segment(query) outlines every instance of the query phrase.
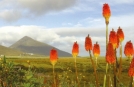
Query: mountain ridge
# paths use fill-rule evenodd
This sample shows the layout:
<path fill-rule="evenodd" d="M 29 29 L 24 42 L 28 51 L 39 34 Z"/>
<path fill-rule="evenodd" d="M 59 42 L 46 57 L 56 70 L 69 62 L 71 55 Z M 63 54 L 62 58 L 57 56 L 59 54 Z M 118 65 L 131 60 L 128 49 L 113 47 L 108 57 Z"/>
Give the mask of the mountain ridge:
<path fill-rule="evenodd" d="M 17 50 L 7 47 L 0 45 L 0 55 L 4 55 L 13 56 L 21 56 L 19 55 L 24 53 L 22 52 Z"/>
<path fill-rule="evenodd" d="M 25 36 L 10 46 L 10 48 L 18 50 L 24 52 L 28 53 L 32 53 L 42 55 L 49 56 L 50 50 L 53 48 L 57 50 L 59 58 L 60 57 L 69 57 L 73 56 L 69 53 L 61 50 L 55 47 L 45 43 L 35 40 L 28 36 Z"/>

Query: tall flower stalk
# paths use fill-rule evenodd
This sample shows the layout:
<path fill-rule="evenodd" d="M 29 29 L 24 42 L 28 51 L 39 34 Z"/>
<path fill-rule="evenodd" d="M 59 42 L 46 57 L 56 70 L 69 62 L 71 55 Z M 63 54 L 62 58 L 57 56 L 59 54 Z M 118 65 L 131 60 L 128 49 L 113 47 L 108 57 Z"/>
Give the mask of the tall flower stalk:
<path fill-rule="evenodd" d="M 104 19 L 105 17 L 106 30 L 106 46 L 108 43 L 108 29 L 109 19 L 111 15 L 111 13 L 109 5 L 106 3 L 104 4 L 103 5 L 103 14 L 102 12 Z"/>
<path fill-rule="evenodd" d="M 117 81 L 116 77 L 117 79 L 117 74 L 116 74 L 118 70 L 118 62 L 116 54 L 116 48 L 118 48 L 119 41 L 118 38 L 117 34 L 114 30 L 113 28 L 111 32 L 110 30 L 109 38 L 109 42 L 113 45 L 114 53 L 114 55 L 116 59 L 116 61 L 114 65 L 113 64 L 114 76 L 114 87 L 118 86 L 117 85 Z"/>
<path fill-rule="evenodd" d="M 96 82 L 96 87 L 100 87 L 99 86 L 98 78 L 96 70 L 96 65 L 95 65 L 93 60 L 92 57 L 91 50 L 92 52 L 92 41 L 89 35 L 88 33 L 88 35 L 85 39 L 85 48 L 87 52 L 88 50 L 90 57 L 90 58 L 94 71 L 95 78 Z"/>
<path fill-rule="evenodd" d="M 58 56 L 57 50 L 56 50 L 53 48 L 50 52 L 50 61 L 52 65 L 53 71 L 53 77 L 54 83 L 54 87 L 58 87 L 56 86 L 55 73 L 54 68 L 56 67 L 54 67 L 57 62 Z"/>
<path fill-rule="evenodd" d="M 119 53 L 120 51 L 120 56 L 119 69 L 119 76 L 121 74 L 122 66 L 122 42 L 124 39 L 124 33 L 120 27 L 119 27 L 117 31 L 117 35 L 119 39 L 119 44 L 120 42 L 119 46 L 120 44 L 120 50 Z"/>
<path fill-rule="evenodd" d="M 106 29 L 106 49 L 107 51 L 108 39 L 108 29 L 109 19 L 111 15 L 111 13 L 109 5 L 106 3 L 102 5 L 104 6 L 103 7 L 102 14 L 105 19 Z M 106 78 L 108 66 L 108 62 L 106 65 L 106 75 L 105 73 L 104 78 L 103 87 L 107 86 L 106 85 Z"/>
<path fill-rule="evenodd" d="M 115 51 L 113 47 L 113 44 L 109 42 L 108 45 L 108 47 L 106 53 L 106 61 L 110 66 L 108 75 L 109 77 L 108 87 L 109 87 L 113 86 L 111 78 L 111 73 L 110 75 L 111 71 L 110 73 L 111 69 L 111 65 L 113 65 L 113 67 L 116 61 L 115 55 Z M 114 87 L 116 87 L 115 84 Z M 114 68 L 115 68 L 115 67 L 114 66 Z M 115 72 L 114 71 L 114 73 L 115 73 Z"/>
<path fill-rule="evenodd" d="M 96 68 L 97 66 L 97 59 L 100 54 L 100 46 L 97 41 L 95 45 L 94 43 L 93 49 L 93 53 L 96 61 Z"/>
<path fill-rule="evenodd" d="M 72 53 L 74 60 L 75 71 L 76 75 L 76 79 L 78 86 L 79 87 L 80 87 L 78 76 L 77 68 L 76 61 L 76 57 L 78 56 L 79 52 L 79 46 L 77 42 L 78 41 L 74 42 L 72 49 Z"/>

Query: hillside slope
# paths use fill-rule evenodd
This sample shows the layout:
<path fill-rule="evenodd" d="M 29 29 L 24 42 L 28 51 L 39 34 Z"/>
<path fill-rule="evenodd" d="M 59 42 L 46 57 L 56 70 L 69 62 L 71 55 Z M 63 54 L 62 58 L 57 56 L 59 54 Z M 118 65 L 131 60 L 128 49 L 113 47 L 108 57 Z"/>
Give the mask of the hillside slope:
<path fill-rule="evenodd" d="M 42 55 L 49 56 L 50 51 L 53 47 L 54 48 L 58 51 L 58 56 L 61 57 L 68 57 L 73 56 L 71 54 L 64 51 L 60 50 L 59 49 L 45 43 L 40 42 L 33 39 L 27 36 L 26 36 L 22 38 L 18 41 L 9 47 L 11 48 L 19 50 L 24 52 L 37 54 Z"/>

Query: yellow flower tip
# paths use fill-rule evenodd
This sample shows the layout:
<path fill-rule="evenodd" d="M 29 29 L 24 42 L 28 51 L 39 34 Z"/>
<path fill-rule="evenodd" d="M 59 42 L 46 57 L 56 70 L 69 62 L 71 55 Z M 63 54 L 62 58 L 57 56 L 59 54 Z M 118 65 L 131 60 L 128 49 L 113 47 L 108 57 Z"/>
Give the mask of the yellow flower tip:
<path fill-rule="evenodd" d="M 27 64 L 28 63 L 31 61 L 27 60 Z"/>
<path fill-rule="evenodd" d="M 78 54 L 79 53 L 74 53 L 72 54 L 73 58 L 76 58 Z"/>
<path fill-rule="evenodd" d="M 97 58 L 98 58 L 99 54 L 94 53 L 96 54 L 93 55 Z"/>
<path fill-rule="evenodd" d="M 53 60 L 52 62 L 51 60 L 51 64 L 54 66 L 57 62 L 57 60 Z"/>

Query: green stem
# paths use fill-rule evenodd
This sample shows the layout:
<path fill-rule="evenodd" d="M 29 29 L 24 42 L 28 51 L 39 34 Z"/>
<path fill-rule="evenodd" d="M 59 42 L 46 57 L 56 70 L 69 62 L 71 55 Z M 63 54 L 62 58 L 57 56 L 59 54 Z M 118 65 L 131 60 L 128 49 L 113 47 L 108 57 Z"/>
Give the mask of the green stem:
<path fill-rule="evenodd" d="M 132 78 L 132 87 L 134 87 L 134 75 Z"/>
<path fill-rule="evenodd" d="M 79 87 L 80 87 L 79 80 L 78 79 L 78 75 L 76 62 L 76 58 L 75 57 L 75 61 L 74 64 L 75 62 L 75 67 L 76 79 L 78 86 Z"/>
<path fill-rule="evenodd" d="M 108 24 L 106 24 L 106 49 L 107 51 L 108 39 Z"/>
<path fill-rule="evenodd" d="M 111 63 L 109 66 L 109 86 L 107 87 L 113 87 L 111 76 L 113 74 L 111 68 Z M 115 87 L 115 86 L 114 85 L 114 87 Z"/>
<path fill-rule="evenodd" d="M 115 63 L 114 65 L 113 63 L 113 69 L 114 73 L 113 71 L 114 77 L 114 87 L 118 86 L 117 85 L 116 82 L 117 84 L 116 80 L 117 82 L 116 77 L 116 71 L 117 73 L 116 68 L 117 68 Z"/>
<path fill-rule="evenodd" d="M 108 24 L 110 23 L 105 21 L 106 25 L 106 51 L 107 51 L 108 39 Z M 108 62 L 106 65 L 106 72 L 104 76 L 103 87 L 106 87 L 107 73 L 108 67 Z"/>
<path fill-rule="evenodd" d="M 54 83 L 54 87 L 56 87 L 55 75 L 54 68 L 54 64 L 53 66 L 53 77 Z"/>
<path fill-rule="evenodd" d="M 99 87 L 98 78 L 96 70 L 96 67 L 93 61 L 91 51 L 89 50 L 90 59 L 94 70 L 94 73 L 96 81 L 96 87 Z"/>
<path fill-rule="evenodd" d="M 118 77 L 120 77 L 122 69 L 122 42 L 120 42 L 120 60 L 119 69 L 119 73 Z"/>
<path fill-rule="evenodd" d="M 117 76 L 117 72 L 119 68 L 119 66 L 116 53 L 116 47 L 115 49 L 115 55 L 116 61 L 114 66 L 113 64 L 114 69 L 113 67 L 114 73 L 113 72 L 114 76 L 114 87 L 117 87 L 117 78 L 116 80 Z"/>
<path fill-rule="evenodd" d="M 97 56 L 95 60 L 96 62 L 96 71 L 97 69 Z"/>
<path fill-rule="evenodd" d="M 104 76 L 103 87 L 106 87 L 106 80 L 108 68 L 108 63 L 106 63 L 106 71 Z"/>

